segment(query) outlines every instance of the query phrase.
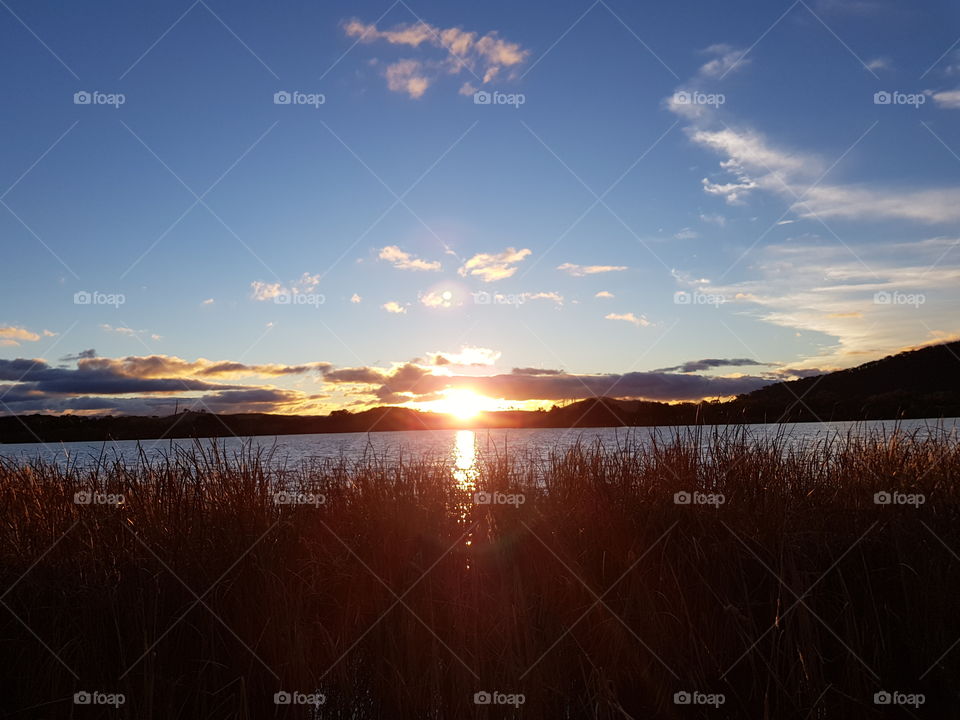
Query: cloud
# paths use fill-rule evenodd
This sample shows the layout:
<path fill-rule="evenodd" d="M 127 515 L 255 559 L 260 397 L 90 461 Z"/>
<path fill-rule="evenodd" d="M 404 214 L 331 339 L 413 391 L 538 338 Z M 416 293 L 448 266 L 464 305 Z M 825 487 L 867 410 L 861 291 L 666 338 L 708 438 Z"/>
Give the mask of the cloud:
<path fill-rule="evenodd" d="M 564 298 L 561 294 L 552 291 L 550 292 L 526 293 L 523 294 L 524 301 L 544 300 L 548 300 L 559 306 L 562 306 L 564 302 Z"/>
<path fill-rule="evenodd" d="M 355 293 L 351 296 L 350 301 L 351 303 L 356 304 L 360 303 L 362 301 L 362 297 L 359 294 Z"/>
<path fill-rule="evenodd" d="M 280 282 L 272 283 L 257 280 L 251 283 L 251 297 L 258 301 L 269 301 L 283 296 L 307 294 L 313 293 L 317 288 L 322 278 L 322 274 L 312 274 L 305 272 L 297 279 L 290 282 L 289 287 Z"/>
<path fill-rule="evenodd" d="M 315 411 L 317 396 L 265 386 L 237 384 L 223 381 L 242 377 L 284 378 L 315 374 L 318 378 L 332 367 L 328 362 L 314 362 L 297 365 L 268 364 L 254 365 L 233 361 L 187 360 L 174 356 L 157 355 L 110 358 L 97 357 L 93 348 L 60 359 L 65 362 L 76 361 L 75 367 L 52 367 L 43 359 L 0 360 L 0 384 L 0 395 L 4 395 L 4 403 L 15 412 L 111 412 L 126 414 L 168 414 L 173 412 L 175 398 L 183 404 L 202 406 L 214 411 L 280 412 Z"/>
<path fill-rule="evenodd" d="M 406 92 L 411 99 L 420 99 L 430 85 L 430 79 L 425 75 L 423 63 L 415 60 L 405 59 L 389 65 L 385 71 L 385 75 L 389 89 L 396 92 Z"/>
<path fill-rule="evenodd" d="M 279 283 L 267 283 L 260 281 L 252 281 L 251 286 L 253 299 L 260 301 L 267 301 L 275 298 L 287 292 L 285 288 Z"/>
<path fill-rule="evenodd" d="M 915 189 L 876 188 L 863 185 L 839 185 L 815 184 L 825 170 L 825 163 L 815 155 L 775 147 L 757 132 L 726 129 L 716 131 L 696 129 L 690 133 L 692 141 L 725 156 L 720 168 L 734 177 L 731 182 L 714 182 L 704 177 L 702 183 L 706 193 L 724 197 L 729 204 L 741 204 L 751 192 L 758 189 L 782 196 L 791 203 L 790 209 L 801 218 L 836 218 L 873 221 L 891 219 L 908 220 L 923 224 L 940 224 L 960 221 L 960 187 L 949 188 Z"/>
<path fill-rule="evenodd" d="M 456 353 L 444 352 L 438 352 L 426 353 L 430 365 L 441 366 L 453 365 L 458 366 L 493 366 L 501 356 L 501 352 L 487 348 L 467 346 Z"/>
<path fill-rule="evenodd" d="M 598 274 L 612 272 L 624 271 L 628 269 L 628 266 L 597 265 L 587 265 L 587 266 L 570 263 L 563 263 L 555 269 L 565 272 L 574 277 L 582 277 L 588 275 Z"/>
<path fill-rule="evenodd" d="M 865 63 L 867 68 L 872 71 L 881 70 L 885 70 L 890 68 L 890 64 L 888 60 L 884 58 L 875 58 Z"/>
<path fill-rule="evenodd" d="M 688 361 L 679 365 L 656 370 L 653 372 L 675 372 L 686 373 L 699 372 L 722 367 L 733 367 L 752 366 L 769 365 L 769 363 L 764 363 L 747 358 L 740 358 L 718 359 L 707 359 Z"/>
<path fill-rule="evenodd" d="M 441 291 L 429 291 L 420 295 L 418 300 L 427 307 L 436 308 L 447 308 L 452 307 L 454 300 L 453 292 L 449 290 Z"/>
<path fill-rule="evenodd" d="M 614 294 L 608 291 L 600 291 L 595 294 L 594 298 L 600 298 L 611 299 L 615 297 Z"/>
<path fill-rule="evenodd" d="M 404 314 L 408 311 L 405 309 L 407 308 L 395 301 L 389 301 L 380 306 L 389 313 L 394 314 Z"/>
<path fill-rule="evenodd" d="M 378 255 L 379 259 L 389 262 L 393 267 L 403 270 L 433 271 L 437 271 L 441 270 L 441 265 L 439 261 L 427 261 L 417 258 L 395 246 L 386 246 L 379 251 Z"/>
<path fill-rule="evenodd" d="M 934 101 L 938 107 L 945 109 L 960 109 L 960 89 L 955 90 L 943 91 L 936 92 L 928 91 L 927 93 Z"/>
<path fill-rule="evenodd" d="M 78 360 L 95 358 L 97 355 L 95 348 L 82 350 L 76 354 L 72 355 L 67 355 L 60 358 L 60 362 L 73 362 Z"/>
<path fill-rule="evenodd" d="M 531 254 L 531 250 L 525 249 L 517 250 L 511 246 L 504 251 L 498 254 L 482 253 L 474 255 L 457 271 L 462 277 L 473 276 L 479 277 L 483 282 L 492 282 L 508 278 L 514 275 L 518 264 Z"/>
<path fill-rule="evenodd" d="M 615 313 L 611 313 L 604 316 L 608 320 L 622 321 L 630 323 L 638 327 L 646 327 L 650 325 L 650 323 L 645 316 L 636 316 L 632 313 L 625 313 L 621 314 Z"/>
<path fill-rule="evenodd" d="M 717 78 L 725 75 L 735 69 L 740 70 L 747 66 L 752 61 L 745 57 L 746 50 L 735 48 L 725 44 L 716 44 L 706 48 L 703 53 L 715 56 L 698 70 L 698 75 L 705 78 Z"/>
<path fill-rule="evenodd" d="M 533 368 L 528 367 L 526 368 L 513 368 L 511 371 L 512 374 L 533 376 L 552 375 L 560 375 L 565 374 L 563 370 L 555 369 Z"/>
<path fill-rule="evenodd" d="M 679 231 L 675 233 L 673 237 L 678 240 L 684 240 L 695 239 L 699 237 L 699 233 L 691 228 L 684 228 Z"/>
<path fill-rule="evenodd" d="M 502 71 L 514 69 L 526 60 L 530 52 L 516 43 L 504 40 L 494 30 L 483 35 L 454 27 L 442 28 L 423 22 L 397 26 L 392 29 L 384 30 L 355 18 L 344 23 L 345 34 L 367 44 L 383 41 L 390 45 L 406 47 L 421 52 L 428 48 L 442 51 L 438 54 L 420 59 L 406 58 L 388 65 L 384 71 L 390 91 L 406 93 L 412 99 L 419 99 L 435 81 L 445 75 L 458 75 L 466 71 L 479 83 L 487 83 L 500 76 Z M 460 94 L 472 94 L 475 88 L 468 80 L 460 89 Z M 463 91 L 468 85 L 474 89 L 469 93 Z"/>
<path fill-rule="evenodd" d="M 882 242 L 873 239 L 845 246 L 831 239 L 794 239 L 756 249 L 751 258 L 752 278 L 719 286 L 704 280 L 690 280 L 689 285 L 704 293 L 714 293 L 741 303 L 737 314 L 801 332 L 816 341 L 818 349 L 812 356 L 792 365 L 797 368 L 848 367 L 870 357 L 883 357 L 917 341 L 918 333 L 960 332 L 955 308 L 960 300 L 960 237 L 936 236 L 914 241 Z M 899 293 L 900 301 L 883 301 Z"/>
<path fill-rule="evenodd" d="M 7 325 L 0 327 L 0 346 L 19 346 L 21 341 L 31 342 L 35 342 L 39 340 L 41 336 L 40 334 L 30 331 L 25 328 Z"/>
<path fill-rule="evenodd" d="M 215 300 L 213 298 L 210 298 L 203 300 L 201 304 L 204 305 L 209 305 L 214 304 Z"/>
<path fill-rule="evenodd" d="M 511 373 L 485 376 L 438 374 L 412 363 L 407 363 L 386 374 L 379 370 L 367 376 L 372 382 L 365 393 L 377 401 L 398 404 L 428 400 L 449 389 L 468 389 L 488 397 L 511 401 L 577 399 L 602 396 L 654 400 L 697 400 L 705 398 L 724 397 L 750 392 L 772 382 L 770 378 L 744 376 L 733 378 L 659 372 L 633 372 L 622 374 L 571 374 L 559 370 L 530 368 L 515 368 Z"/>
<path fill-rule="evenodd" d="M 145 330 L 135 330 L 125 326 L 121 326 L 115 327 L 109 324 L 105 323 L 98 326 L 105 331 L 129 337 L 141 338 L 140 337 L 149 334 L 150 339 L 157 341 L 162 339 L 160 335 L 153 333 L 152 334 Z"/>

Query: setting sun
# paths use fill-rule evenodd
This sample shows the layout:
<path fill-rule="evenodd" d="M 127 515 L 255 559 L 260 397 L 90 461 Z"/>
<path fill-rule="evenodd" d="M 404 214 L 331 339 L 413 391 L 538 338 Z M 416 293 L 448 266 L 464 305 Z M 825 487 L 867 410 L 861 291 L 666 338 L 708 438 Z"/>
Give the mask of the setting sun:
<path fill-rule="evenodd" d="M 449 389 L 444 392 L 444 398 L 431 404 L 431 410 L 448 414 L 460 419 L 471 419 L 483 411 L 493 409 L 496 404 L 493 400 L 466 389 Z"/>

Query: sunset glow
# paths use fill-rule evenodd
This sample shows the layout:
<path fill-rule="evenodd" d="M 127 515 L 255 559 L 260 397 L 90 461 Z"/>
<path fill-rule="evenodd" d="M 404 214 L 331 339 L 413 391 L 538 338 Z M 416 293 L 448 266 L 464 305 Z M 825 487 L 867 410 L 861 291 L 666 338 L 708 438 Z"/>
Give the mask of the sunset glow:
<path fill-rule="evenodd" d="M 461 420 L 470 419 L 477 416 L 480 412 L 498 410 L 500 405 L 496 400 L 478 394 L 468 389 L 450 389 L 443 393 L 444 397 L 439 400 L 423 404 L 422 409 L 449 414 Z"/>

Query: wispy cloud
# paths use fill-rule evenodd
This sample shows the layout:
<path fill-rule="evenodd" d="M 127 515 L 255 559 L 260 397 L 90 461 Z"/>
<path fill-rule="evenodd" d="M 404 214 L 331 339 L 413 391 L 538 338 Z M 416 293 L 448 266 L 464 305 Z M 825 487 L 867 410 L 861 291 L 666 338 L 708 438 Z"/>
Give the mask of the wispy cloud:
<path fill-rule="evenodd" d="M 555 269 L 565 272 L 574 277 L 581 277 L 589 275 L 628 270 L 628 266 L 600 265 L 581 265 L 570 263 L 563 263 Z"/>
<path fill-rule="evenodd" d="M 476 254 L 465 262 L 458 272 L 462 277 L 475 276 L 486 282 L 492 282 L 508 278 L 515 274 L 518 264 L 531 254 L 531 249 L 516 250 L 513 246 L 500 253 L 484 253 Z"/>
<path fill-rule="evenodd" d="M 389 313 L 394 314 L 406 314 L 407 310 L 406 307 L 395 301 L 389 301 L 380 306 Z"/>
<path fill-rule="evenodd" d="M 415 257 L 409 253 L 402 250 L 397 246 L 386 246 L 379 251 L 378 255 L 379 259 L 389 262 L 393 267 L 403 270 L 436 271 L 441 270 L 441 265 L 439 261 L 426 261 Z"/>

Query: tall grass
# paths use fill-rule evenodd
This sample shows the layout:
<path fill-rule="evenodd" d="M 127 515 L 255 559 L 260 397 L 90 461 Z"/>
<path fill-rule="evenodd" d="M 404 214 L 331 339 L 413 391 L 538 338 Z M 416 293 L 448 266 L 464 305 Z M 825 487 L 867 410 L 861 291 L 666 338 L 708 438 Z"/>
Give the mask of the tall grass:
<path fill-rule="evenodd" d="M 695 434 L 617 447 L 581 446 L 541 459 L 493 453 L 480 458 L 475 489 L 523 497 L 523 504 L 475 504 L 472 489 L 453 481 L 450 460 L 336 462 L 287 468 L 252 447 L 229 457 L 217 444 L 128 464 L 106 458 L 86 467 L 0 460 L 0 630 L 3 717 L 228 718 L 309 717 L 309 708 L 274 704 L 276 691 L 324 694 L 312 716 L 326 718 L 681 718 L 856 718 L 908 713 L 873 703 L 878 690 L 923 693 L 926 703 L 911 714 L 957 716 L 960 646 L 947 652 L 960 636 L 959 452 L 955 439 L 933 436 L 839 437 L 796 448 L 783 437 L 763 441 L 738 433 Z M 74 705 L 74 692 L 94 690 L 126 696 L 117 709 Z M 676 705 L 675 692 L 722 693 L 721 707 Z M 520 707 L 474 704 L 479 690 L 525 696 Z M 882 491 L 924 496 L 923 505 L 875 504 L 874 494 Z M 722 505 L 676 504 L 675 492 L 696 492 L 725 499 Z M 123 504 L 76 504 L 75 492 L 123 495 Z M 324 496 L 317 505 L 276 503 L 278 490 Z"/>

